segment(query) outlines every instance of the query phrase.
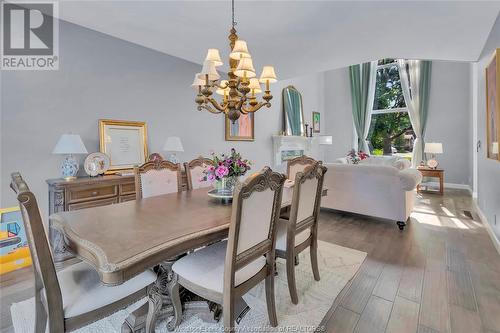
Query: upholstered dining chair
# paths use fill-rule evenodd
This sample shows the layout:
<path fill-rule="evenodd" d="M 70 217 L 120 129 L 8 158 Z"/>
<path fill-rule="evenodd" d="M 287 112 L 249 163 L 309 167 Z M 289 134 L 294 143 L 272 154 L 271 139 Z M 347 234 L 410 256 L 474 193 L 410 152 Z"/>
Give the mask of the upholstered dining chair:
<path fill-rule="evenodd" d="M 199 180 L 204 176 L 203 172 L 207 166 L 212 164 L 211 160 L 201 156 L 189 162 L 185 162 L 184 165 L 187 176 L 188 188 L 190 190 L 194 189 L 210 187 L 211 183 L 207 181 Z"/>
<path fill-rule="evenodd" d="M 282 174 L 275 172 L 267 167 L 260 172 L 252 175 L 242 184 L 238 185 L 234 194 L 228 240 L 208 246 L 190 254 L 176 261 L 172 267 L 174 274 L 173 278 L 181 285 L 192 292 L 208 300 L 223 305 L 223 316 L 224 332 L 234 330 L 234 306 L 236 297 L 240 297 L 265 279 L 266 298 L 268 314 L 270 323 L 273 327 L 277 326 L 274 292 L 275 229 L 276 224 L 279 214 L 283 184 L 286 178 Z M 171 296 L 176 307 L 175 327 L 180 323 L 181 313 L 179 296 L 178 292 Z"/>
<path fill-rule="evenodd" d="M 287 161 L 287 178 L 291 180 L 294 180 L 297 173 L 305 170 L 305 168 L 318 162 L 314 159 L 310 157 L 304 155 L 302 156 L 296 157 Z"/>
<path fill-rule="evenodd" d="M 310 248 L 310 256 L 314 279 L 319 282 L 320 278 L 317 257 L 317 239 L 318 219 L 324 175 L 328 169 L 319 163 L 316 163 L 306 168 L 303 172 L 298 172 L 295 177 L 290 214 L 288 219 L 281 217 L 278 222 L 277 229 L 276 256 L 286 260 L 287 281 L 291 298 L 294 304 L 298 304 L 298 298 L 295 279 L 295 267 L 297 255 L 308 247 Z"/>
<path fill-rule="evenodd" d="M 11 188 L 16 192 L 22 214 L 27 237 L 34 268 L 35 286 L 35 333 L 45 333 L 48 321 L 49 332 L 68 332 L 89 324 L 107 316 L 147 296 L 147 288 L 156 281 L 156 275 L 151 271 L 146 271 L 120 285 L 110 287 L 102 285 L 97 271 L 90 265 L 82 261 L 56 272 L 52 258 L 36 198 L 19 173 L 12 173 Z"/>
<path fill-rule="evenodd" d="M 182 178 L 181 173 L 181 168 L 180 164 L 175 164 L 166 160 L 153 161 L 147 162 L 140 166 L 134 168 L 136 189 L 136 196 L 137 200 L 154 196 L 177 192 L 181 191 Z"/>

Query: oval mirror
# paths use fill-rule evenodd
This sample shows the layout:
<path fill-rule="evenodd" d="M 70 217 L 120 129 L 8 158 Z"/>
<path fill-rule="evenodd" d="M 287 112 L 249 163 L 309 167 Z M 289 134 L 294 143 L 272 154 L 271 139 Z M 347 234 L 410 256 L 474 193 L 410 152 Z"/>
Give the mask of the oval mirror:
<path fill-rule="evenodd" d="M 284 122 L 284 129 L 285 135 L 305 136 L 304 117 L 303 112 L 303 108 L 302 97 L 300 93 L 294 86 L 289 86 L 284 88 L 282 92 L 282 99 Z"/>

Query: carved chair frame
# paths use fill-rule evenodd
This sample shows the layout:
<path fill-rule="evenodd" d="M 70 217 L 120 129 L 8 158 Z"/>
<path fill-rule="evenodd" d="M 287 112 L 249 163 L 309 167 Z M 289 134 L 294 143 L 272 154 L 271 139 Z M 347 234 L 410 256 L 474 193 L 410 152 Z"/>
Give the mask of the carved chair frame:
<path fill-rule="evenodd" d="M 35 333 L 45 333 L 48 317 L 49 332 L 69 332 L 77 329 L 99 320 L 147 296 L 147 287 L 140 290 L 122 299 L 98 309 L 70 318 L 65 318 L 61 291 L 55 268 L 37 202 L 35 197 L 19 172 L 11 174 L 11 187 L 17 195 L 24 223 L 34 269 L 35 287 Z"/>
<path fill-rule="evenodd" d="M 187 176 L 188 190 L 192 190 L 193 188 L 193 180 L 191 172 L 192 169 L 199 166 L 203 168 L 203 165 L 210 165 L 212 164 L 212 160 L 201 156 L 189 162 L 185 162 L 184 165 L 185 171 Z"/>
<path fill-rule="evenodd" d="M 134 168 L 135 179 L 136 195 L 136 200 L 141 200 L 143 196 L 142 193 L 142 186 L 141 179 L 140 175 L 147 172 L 151 170 L 158 170 L 167 169 L 172 171 L 177 172 L 177 184 L 178 192 L 182 192 L 182 177 L 181 166 L 179 163 L 175 164 L 167 160 L 160 160 L 162 161 L 156 160 L 158 161 L 151 161 L 147 162 L 140 166 Z"/>
<path fill-rule="evenodd" d="M 303 156 L 296 157 L 287 161 L 287 177 L 290 177 L 290 171 L 291 167 L 298 164 L 301 165 L 308 166 L 313 165 L 319 161 L 305 155 L 301 155 Z"/>
<path fill-rule="evenodd" d="M 303 172 L 296 173 L 292 197 L 292 203 L 290 209 L 290 215 L 289 219 L 283 219 L 287 224 L 286 251 L 276 249 L 276 256 L 280 258 L 286 259 L 287 275 L 288 285 L 293 304 L 298 304 L 298 298 L 295 280 L 295 257 L 300 253 L 310 246 L 310 255 L 313 274 L 316 281 L 320 280 L 317 257 L 318 239 L 317 241 L 318 219 L 320 208 L 324 175 L 328 169 L 319 162 L 307 167 Z M 314 178 L 318 179 L 314 205 L 313 214 L 300 221 L 297 222 L 301 188 L 305 181 Z M 307 240 L 299 244 L 295 244 L 295 236 L 306 229 L 310 229 L 311 233 Z"/>

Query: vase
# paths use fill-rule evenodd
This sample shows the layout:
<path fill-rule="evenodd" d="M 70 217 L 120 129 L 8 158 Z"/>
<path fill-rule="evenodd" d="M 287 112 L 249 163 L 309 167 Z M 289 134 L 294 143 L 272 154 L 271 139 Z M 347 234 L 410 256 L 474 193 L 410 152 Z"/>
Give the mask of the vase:
<path fill-rule="evenodd" d="M 234 176 L 229 176 L 231 177 L 225 177 L 220 180 L 216 181 L 215 186 L 216 190 L 221 193 L 224 194 L 232 194 L 234 190 L 235 186 L 238 182 L 238 177 Z"/>

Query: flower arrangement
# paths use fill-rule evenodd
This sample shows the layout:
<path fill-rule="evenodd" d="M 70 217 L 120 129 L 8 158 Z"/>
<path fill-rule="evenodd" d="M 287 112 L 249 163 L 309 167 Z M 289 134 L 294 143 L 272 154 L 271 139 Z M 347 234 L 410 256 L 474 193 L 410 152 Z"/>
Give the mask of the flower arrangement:
<path fill-rule="evenodd" d="M 201 180 L 204 181 L 217 181 L 221 180 L 225 178 L 235 178 L 244 175 L 247 171 L 251 169 L 251 162 L 246 159 L 242 159 L 241 155 L 232 147 L 230 155 L 220 154 L 222 155 L 217 155 L 213 152 L 211 153 L 212 157 L 212 164 L 207 167 L 204 171 L 204 175 Z"/>
<path fill-rule="evenodd" d="M 362 151 L 357 152 L 353 149 L 350 151 L 349 151 L 346 157 L 349 164 L 357 164 L 362 160 L 367 159 L 369 156 L 370 155 Z"/>

